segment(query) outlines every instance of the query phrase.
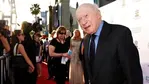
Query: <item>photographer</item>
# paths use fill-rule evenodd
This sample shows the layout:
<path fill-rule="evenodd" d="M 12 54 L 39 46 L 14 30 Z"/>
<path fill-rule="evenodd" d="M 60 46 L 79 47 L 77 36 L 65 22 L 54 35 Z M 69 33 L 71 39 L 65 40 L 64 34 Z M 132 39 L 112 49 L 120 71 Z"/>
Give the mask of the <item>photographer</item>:
<path fill-rule="evenodd" d="M 6 23 L 5 20 L 0 20 L 0 56 L 3 56 L 5 53 L 8 53 L 10 51 L 10 46 L 8 41 L 8 37 L 7 37 L 7 30 L 5 29 Z M 2 72 L 4 70 L 5 64 L 4 67 L 0 69 L 0 72 Z M 3 60 L 3 59 L 0 59 L 0 67 L 1 67 L 1 60 Z M 3 61 L 4 64 L 6 61 Z M 1 76 L 0 76 L 0 79 L 1 79 Z M 0 80 L 0 83 L 2 80 Z M 8 77 L 5 75 L 6 77 Z M 4 77 L 4 74 L 3 74 Z M 5 72 L 5 73 L 7 73 Z M 1 70 L 2 70 L 2 71 Z M 2 74 L 1 75 L 2 75 Z M 7 78 L 6 78 L 7 79 Z M 4 81 L 4 80 L 3 80 Z M 5 81 L 6 81 L 6 80 Z"/>
<path fill-rule="evenodd" d="M 6 52 L 5 53 L 9 52 L 10 51 L 10 47 L 7 36 L 7 30 L 5 28 L 5 24 L 6 24 L 5 20 L 0 20 L 0 55 L 1 57 L 4 53 L 3 52 L 4 48 Z"/>
<path fill-rule="evenodd" d="M 3 47 L 6 51 L 7 52 L 11 51 L 10 50 L 10 48 L 7 38 L 5 38 L 0 32 L 0 44 L 3 44 L 1 45 L 0 46 L 0 56 L 3 55 Z"/>

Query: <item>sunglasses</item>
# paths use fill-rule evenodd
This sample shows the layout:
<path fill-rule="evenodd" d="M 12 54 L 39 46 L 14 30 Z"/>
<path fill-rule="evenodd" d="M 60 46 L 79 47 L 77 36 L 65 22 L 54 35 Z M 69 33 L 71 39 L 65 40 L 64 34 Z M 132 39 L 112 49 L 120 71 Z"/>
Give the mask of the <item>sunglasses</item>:
<path fill-rule="evenodd" d="M 18 35 L 23 35 L 24 37 L 24 34 L 20 34 Z"/>
<path fill-rule="evenodd" d="M 65 36 L 66 32 L 59 32 L 59 34 L 64 34 Z"/>

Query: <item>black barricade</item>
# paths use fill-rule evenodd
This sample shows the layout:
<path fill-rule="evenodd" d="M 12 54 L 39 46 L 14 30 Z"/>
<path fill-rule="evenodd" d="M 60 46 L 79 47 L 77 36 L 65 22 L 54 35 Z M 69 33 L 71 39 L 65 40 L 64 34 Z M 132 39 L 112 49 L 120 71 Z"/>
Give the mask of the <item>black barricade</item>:
<path fill-rule="evenodd" d="M 9 63 L 10 55 L 8 54 L 4 54 L 6 55 L 0 56 L 0 84 L 11 84 L 10 79 L 10 74 L 9 76 L 10 72 Z"/>

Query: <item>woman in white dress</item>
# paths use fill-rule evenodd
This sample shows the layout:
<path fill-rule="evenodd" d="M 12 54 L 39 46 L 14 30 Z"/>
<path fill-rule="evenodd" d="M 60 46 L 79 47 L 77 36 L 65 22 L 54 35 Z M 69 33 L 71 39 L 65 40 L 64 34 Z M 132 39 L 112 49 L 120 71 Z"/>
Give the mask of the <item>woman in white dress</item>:
<path fill-rule="evenodd" d="M 71 47 L 72 53 L 70 61 L 69 78 L 69 80 L 70 84 L 83 84 L 83 73 L 81 61 L 80 62 L 79 55 L 80 51 L 79 50 L 82 38 L 81 37 L 80 32 L 77 28 L 75 31 L 74 29 L 73 36 L 71 39 L 71 43 L 70 41 L 71 45 L 70 43 Z"/>

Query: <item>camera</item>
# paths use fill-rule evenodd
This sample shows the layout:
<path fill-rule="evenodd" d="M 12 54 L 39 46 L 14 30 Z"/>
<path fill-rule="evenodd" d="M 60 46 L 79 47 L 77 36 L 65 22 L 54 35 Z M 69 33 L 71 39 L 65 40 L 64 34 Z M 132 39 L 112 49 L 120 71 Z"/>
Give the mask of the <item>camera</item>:
<path fill-rule="evenodd" d="M 1 35 L 3 35 L 5 37 L 9 36 L 8 35 L 8 30 L 5 29 L 6 24 L 7 26 L 7 21 L 5 20 L 0 20 L 0 31 Z"/>
<path fill-rule="evenodd" d="M 32 26 L 33 30 L 33 31 L 37 32 L 42 31 L 42 25 L 40 24 L 42 20 L 42 19 L 38 17 L 36 21 L 37 22 L 34 22 Z"/>

